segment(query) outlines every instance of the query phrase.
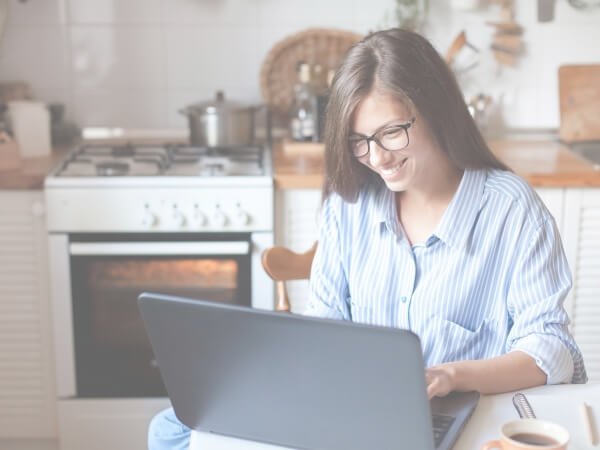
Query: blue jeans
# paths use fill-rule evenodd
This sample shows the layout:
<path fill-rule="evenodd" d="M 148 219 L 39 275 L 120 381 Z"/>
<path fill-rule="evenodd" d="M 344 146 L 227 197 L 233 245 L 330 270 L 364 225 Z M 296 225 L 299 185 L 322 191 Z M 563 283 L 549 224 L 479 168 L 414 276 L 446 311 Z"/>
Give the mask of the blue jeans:
<path fill-rule="evenodd" d="M 154 416 L 150 423 L 148 431 L 148 450 L 188 450 L 190 442 L 191 429 L 179 421 L 171 407 L 160 412 Z"/>

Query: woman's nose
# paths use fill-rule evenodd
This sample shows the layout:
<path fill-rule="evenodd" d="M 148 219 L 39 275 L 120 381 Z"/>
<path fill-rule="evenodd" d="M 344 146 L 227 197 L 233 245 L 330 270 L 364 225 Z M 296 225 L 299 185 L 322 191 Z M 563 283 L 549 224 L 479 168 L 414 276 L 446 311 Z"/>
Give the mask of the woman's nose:
<path fill-rule="evenodd" d="M 377 167 L 387 162 L 392 155 L 389 151 L 385 150 L 378 145 L 374 140 L 369 143 L 369 162 L 372 167 Z"/>

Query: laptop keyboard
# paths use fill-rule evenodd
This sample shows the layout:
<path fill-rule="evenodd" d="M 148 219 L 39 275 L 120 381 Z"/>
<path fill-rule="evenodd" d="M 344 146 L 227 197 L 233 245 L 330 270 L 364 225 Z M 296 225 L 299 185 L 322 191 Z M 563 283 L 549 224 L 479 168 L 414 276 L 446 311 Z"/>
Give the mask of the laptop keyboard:
<path fill-rule="evenodd" d="M 433 430 L 435 446 L 437 448 L 443 440 L 455 419 L 456 418 L 451 416 L 440 414 L 435 414 L 432 416 L 433 426 Z"/>

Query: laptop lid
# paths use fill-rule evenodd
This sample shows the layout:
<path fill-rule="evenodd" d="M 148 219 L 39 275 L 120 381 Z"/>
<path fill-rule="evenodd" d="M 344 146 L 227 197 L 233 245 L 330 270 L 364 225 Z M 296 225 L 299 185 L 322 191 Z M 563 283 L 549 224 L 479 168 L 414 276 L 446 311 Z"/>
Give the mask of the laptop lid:
<path fill-rule="evenodd" d="M 430 409 L 425 387 L 423 358 L 418 337 L 410 331 L 293 315 L 144 292 L 139 298 L 140 309 L 168 393 L 178 418 L 190 428 L 245 439 L 302 449 L 367 449 L 416 448 L 426 450 L 434 448 Z"/>

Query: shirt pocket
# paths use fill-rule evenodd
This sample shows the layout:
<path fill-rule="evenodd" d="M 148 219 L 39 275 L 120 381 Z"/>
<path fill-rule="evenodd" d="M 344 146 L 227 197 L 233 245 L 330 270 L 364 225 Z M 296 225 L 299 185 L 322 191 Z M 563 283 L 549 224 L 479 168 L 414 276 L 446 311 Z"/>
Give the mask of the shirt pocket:
<path fill-rule="evenodd" d="M 427 326 L 426 330 L 421 334 L 421 338 L 425 360 L 428 366 L 454 361 L 469 359 L 478 359 L 488 357 L 485 353 L 494 337 L 487 320 L 482 321 L 474 330 L 467 328 L 457 323 L 436 315 L 432 319 Z"/>
<path fill-rule="evenodd" d="M 375 302 L 363 302 L 351 300 L 351 316 L 353 322 L 379 326 L 394 327 L 398 327 L 399 320 L 398 316 L 399 312 L 399 300 L 395 298 L 389 298 L 384 300 L 379 300 Z"/>

